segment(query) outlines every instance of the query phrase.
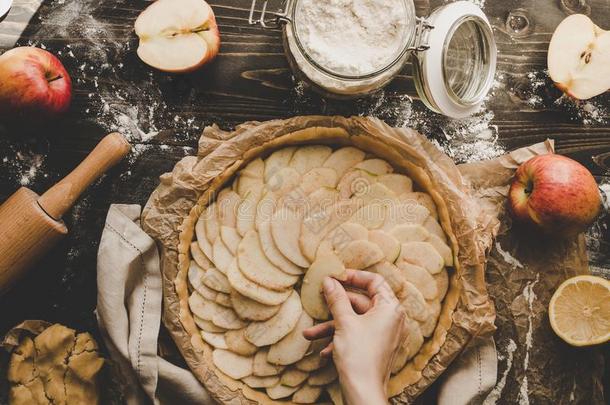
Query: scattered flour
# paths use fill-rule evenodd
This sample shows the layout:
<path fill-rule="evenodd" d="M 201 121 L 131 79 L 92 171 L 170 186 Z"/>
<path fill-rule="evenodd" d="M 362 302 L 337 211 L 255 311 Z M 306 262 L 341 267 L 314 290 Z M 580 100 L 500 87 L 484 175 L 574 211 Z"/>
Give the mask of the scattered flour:
<path fill-rule="evenodd" d="M 0 169 L 3 173 L 6 173 L 13 179 L 23 186 L 30 186 L 38 176 L 47 177 L 47 174 L 43 172 L 46 156 L 46 152 L 34 152 L 29 145 L 11 145 L 3 143 L 2 147 L 6 151 L 7 155 L 1 158 Z"/>
<path fill-rule="evenodd" d="M 459 163 L 488 159 L 503 155 L 507 151 L 498 139 L 498 127 L 492 123 L 495 114 L 486 107 L 487 101 L 494 97 L 495 91 L 502 86 L 497 80 L 487 100 L 481 107 L 480 111 L 471 117 L 457 120 L 448 118 L 430 111 L 421 103 L 416 102 L 408 95 L 382 89 L 365 98 L 347 101 L 343 100 L 339 101 L 321 98 L 314 93 L 302 82 L 296 82 L 290 100 L 293 115 L 320 113 L 320 111 L 312 110 L 310 106 L 322 103 L 322 114 L 351 116 L 352 115 L 376 117 L 395 127 L 410 127 L 425 135 L 429 140 Z"/>
<path fill-rule="evenodd" d="M 495 405 L 501 397 L 502 393 L 507 381 L 508 375 L 512 369 L 514 354 L 517 348 L 515 341 L 511 339 L 509 339 L 505 349 L 507 355 L 504 355 L 499 352 L 498 355 L 498 360 L 502 360 L 506 359 L 506 367 L 503 372 L 497 384 L 488 395 L 484 401 L 482 405 Z"/>
<path fill-rule="evenodd" d="M 518 398 L 519 405 L 529 405 L 528 384 L 527 372 L 529 365 L 529 359 L 530 353 L 533 343 L 533 319 L 535 315 L 533 309 L 533 303 L 537 297 L 533 290 L 535 286 L 539 281 L 539 274 L 536 274 L 536 279 L 527 283 L 523 291 L 523 296 L 525 299 L 528 306 L 528 328 L 526 333 L 525 348 L 525 354 L 523 362 L 523 372 L 524 376 L 520 386 Z"/>
<path fill-rule="evenodd" d="M 496 249 L 506 263 L 511 265 L 514 268 L 523 268 L 523 267 L 522 263 L 508 252 L 502 249 L 501 245 L 497 240 L 495 244 Z"/>

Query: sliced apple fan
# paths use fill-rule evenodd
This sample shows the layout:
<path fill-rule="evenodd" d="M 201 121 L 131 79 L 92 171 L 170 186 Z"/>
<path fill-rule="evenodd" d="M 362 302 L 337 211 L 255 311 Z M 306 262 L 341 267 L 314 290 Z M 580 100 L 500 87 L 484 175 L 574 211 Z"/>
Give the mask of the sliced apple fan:
<path fill-rule="evenodd" d="M 290 399 L 297 403 L 312 403 L 325 396 L 336 397 L 336 371 L 333 364 L 317 354 L 329 343 L 328 339 L 311 343 L 302 337 L 302 332 L 316 323 L 329 319 L 330 314 L 321 291 L 322 280 L 328 276 L 343 280 L 346 268 L 376 272 L 384 277 L 409 315 L 404 324 L 409 333 L 392 365 L 392 372 L 397 373 L 416 355 L 424 342 L 434 331 L 448 286 L 448 274 L 446 268 L 453 265 L 453 252 L 439 223 L 435 204 L 429 194 L 413 190 L 413 181 L 407 176 L 396 172 L 385 160 L 370 158 L 358 148 L 346 147 L 333 150 L 329 147 L 314 145 L 279 149 L 265 159 L 255 159 L 238 172 L 233 184 L 220 191 L 217 199 L 204 210 L 195 227 L 195 239 L 191 245 L 191 262 L 187 277 L 191 293 L 189 305 L 202 339 L 213 348 L 213 362 L 224 374 L 266 394 L 270 399 Z"/>

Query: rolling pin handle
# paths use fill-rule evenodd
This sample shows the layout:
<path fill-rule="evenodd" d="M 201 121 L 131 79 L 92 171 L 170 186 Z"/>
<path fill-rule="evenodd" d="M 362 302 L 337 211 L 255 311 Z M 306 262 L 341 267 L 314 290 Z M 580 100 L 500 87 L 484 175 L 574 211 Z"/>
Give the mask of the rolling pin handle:
<path fill-rule="evenodd" d="M 38 200 L 39 205 L 48 215 L 58 221 L 68 209 L 74 204 L 76 200 L 89 185 L 128 154 L 131 148 L 124 136 L 118 133 L 111 133 L 103 138 L 93 150 L 72 172 L 42 195 Z"/>

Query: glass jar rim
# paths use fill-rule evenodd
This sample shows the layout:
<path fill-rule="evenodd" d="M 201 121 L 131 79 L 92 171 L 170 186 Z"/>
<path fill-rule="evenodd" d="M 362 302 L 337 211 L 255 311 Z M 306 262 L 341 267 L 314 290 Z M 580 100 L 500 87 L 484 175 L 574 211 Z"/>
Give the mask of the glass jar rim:
<path fill-rule="evenodd" d="M 291 0 L 289 6 L 290 22 L 286 25 L 290 26 L 295 42 L 300 52 L 310 64 L 318 70 L 331 77 L 339 80 L 350 81 L 359 81 L 377 77 L 391 69 L 398 63 L 403 63 L 405 55 L 410 52 L 414 41 L 417 19 L 416 21 L 415 8 L 412 0 L 401 0 L 405 7 L 405 18 L 411 19 L 405 33 L 404 44 L 395 57 L 381 68 L 369 73 L 360 75 L 350 75 L 337 73 L 319 64 L 309 53 L 301 41 L 297 27 L 298 25 L 296 15 L 297 5 L 300 0 Z"/>
<path fill-rule="evenodd" d="M 464 24 L 472 21 L 484 36 L 481 44 L 488 51 L 492 40 L 491 33 L 487 28 L 485 21 L 480 17 L 476 15 L 466 15 L 454 22 L 454 24 L 450 27 L 449 32 L 443 45 L 443 53 L 442 62 L 443 66 L 446 66 L 446 59 L 448 47 L 456 31 Z M 465 98 L 458 95 L 451 86 L 447 86 L 447 92 L 449 96 L 461 104 L 467 106 L 473 106 L 479 104 L 489 91 L 490 83 L 494 77 L 494 70 L 489 67 L 486 76 L 480 83 L 478 91 L 472 96 Z M 489 52 L 482 52 L 483 57 L 489 58 Z M 445 78 L 445 84 L 447 81 Z"/>

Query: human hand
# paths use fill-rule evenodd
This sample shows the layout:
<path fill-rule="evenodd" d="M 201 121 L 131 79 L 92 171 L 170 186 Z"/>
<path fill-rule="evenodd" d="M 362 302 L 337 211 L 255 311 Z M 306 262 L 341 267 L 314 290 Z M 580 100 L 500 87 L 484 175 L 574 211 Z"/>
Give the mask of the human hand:
<path fill-rule="evenodd" d="M 346 402 L 351 405 L 368 404 L 368 405 L 387 404 L 387 393 L 386 388 L 393 360 L 403 338 L 405 313 L 391 289 L 383 277 L 376 273 L 354 270 L 347 270 L 347 276 L 343 284 L 362 290 L 362 294 L 357 292 L 347 291 L 339 281 L 329 278 L 324 279 L 323 287 L 326 300 L 333 319 L 316 325 L 304 331 L 304 335 L 309 341 L 333 335 L 333 340 L 319 355 L 332 357 L 337 370 Z"/>

